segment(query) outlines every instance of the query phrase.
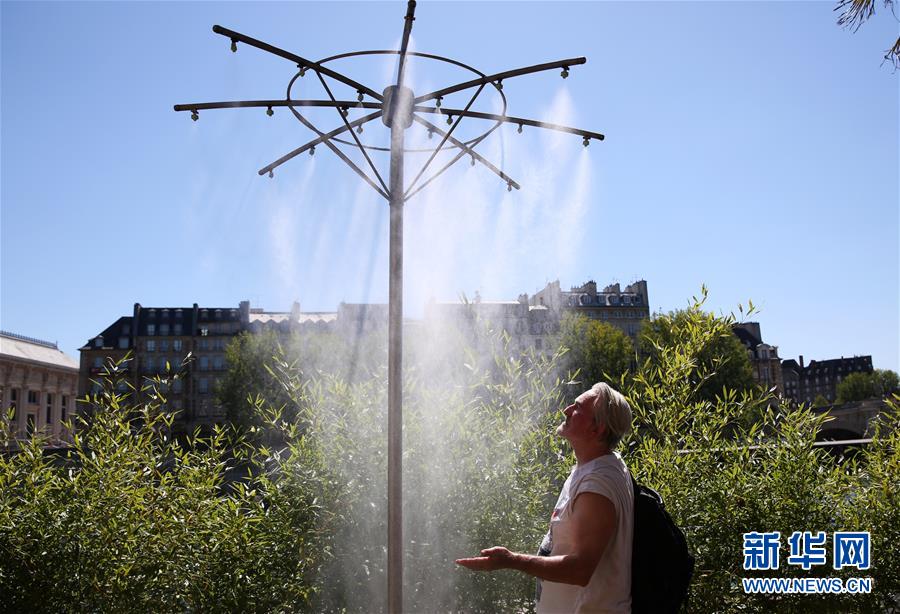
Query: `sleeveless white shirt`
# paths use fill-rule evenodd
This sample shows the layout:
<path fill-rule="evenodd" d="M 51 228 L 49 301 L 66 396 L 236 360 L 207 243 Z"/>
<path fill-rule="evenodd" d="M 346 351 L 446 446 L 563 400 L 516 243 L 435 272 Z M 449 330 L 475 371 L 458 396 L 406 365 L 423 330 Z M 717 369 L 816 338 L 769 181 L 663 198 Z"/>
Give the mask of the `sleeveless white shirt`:
<path fill-rule="evenodd" d="M 618 452 L 599 457 L 573 469 L 560 494 L 552 515 L 549 531 L 541 549 L 549 549 L 552 556 L 568 554 L 574 550 L 574 534 L 571 520 L 573 503 L 580 492 L 593 492 L 608 498 L 613 504 L 616 514 L 615 530 L 589 582 L 586 587 L 543 580 L 539 580 L 537 614 L 601 613 L 631 614 L 631 560 L 633 529 L 633 490 L 630 475 Z"/>

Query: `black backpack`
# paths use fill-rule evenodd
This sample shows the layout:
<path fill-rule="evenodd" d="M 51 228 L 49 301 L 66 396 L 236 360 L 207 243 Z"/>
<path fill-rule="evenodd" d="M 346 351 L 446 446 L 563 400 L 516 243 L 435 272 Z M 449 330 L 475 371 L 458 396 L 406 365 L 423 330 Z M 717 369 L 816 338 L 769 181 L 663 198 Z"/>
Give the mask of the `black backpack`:
<path fill-rule="evenodd" d="M 685 599 L 693 572 L 695 560 L 688 550 L 684 534 L 675 524 L 665 508 L 661 496 L 654 490 L 638 484 L 632 476 L 634 496 L 634 517 L 632 563 L 632 614 L 661 614 L 676 613 Z"/>

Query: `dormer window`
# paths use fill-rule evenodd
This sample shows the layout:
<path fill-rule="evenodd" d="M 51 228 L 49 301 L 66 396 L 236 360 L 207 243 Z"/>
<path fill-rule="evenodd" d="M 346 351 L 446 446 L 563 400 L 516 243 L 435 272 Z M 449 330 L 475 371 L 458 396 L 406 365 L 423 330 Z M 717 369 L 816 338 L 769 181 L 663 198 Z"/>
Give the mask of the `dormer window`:
<path fill-rule="evenodd" d="M 156 316 L 156 310 L 152 308 L 148 310 L 148 317 L 153 318 L 157 317 Z"/>
<path fill-rule="evenodd" d="M 221 319 L 222 314 L 222 310 L 220 309 L 216 309 L 215 312 L 215 318 L 217 319 Z"/>
<path fill-rule="evenodd" d="M 161 310 L 161 317 L 166 318 L 170 317 L 169 316 L 169 311 L 167 308 Z"/>
<path fill-rule="evenodd" d="M 103 346 L 103 339 L 102 334 L 101 336 L 97 336 L 94 340 L 94 346 L 98 348 L 104 347 Z"/>

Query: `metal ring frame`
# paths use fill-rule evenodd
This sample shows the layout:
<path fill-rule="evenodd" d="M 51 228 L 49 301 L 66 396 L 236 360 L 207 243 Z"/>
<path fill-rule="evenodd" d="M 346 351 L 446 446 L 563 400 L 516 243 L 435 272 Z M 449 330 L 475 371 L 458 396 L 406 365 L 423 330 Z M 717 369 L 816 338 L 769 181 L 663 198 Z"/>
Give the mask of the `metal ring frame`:
<path fill-rule="evenodd" d="M 482 78 L 486 78 L 486 74 L 464 63 L 439 55 L 420 52 L 407 51 L 405 55 L 427 58 L 451 64 L 472 72 Z M 399 55 L 401 50 L 368 50 L 344 53 L 328 57 L 318 61 L 320 65 L 336 60 L 367 55 Z M 502 120 L 495 120 L 495 125 L 479 136 L 463 142 L 468 146 L 476 145 L 486 138 L 504 123 Z M 505 116 L 508 108 L 508 101 L 501 87 L 492 82 L 491 84 L 500 96 L 503 103 L 503 107 L 501 115 Z M 407 148 L 403 150 L 408 153 L 429 153 L 439 149 L 435 148 Z M 390 152 L 390 148 L 373 145 L 362 144 L 363 148 L 377 151 Z M 303 76 L 299 70 L 289 84 L 287 90 L 287 99 L 291 100 L 291 88 L 296 79 Z M 355 147 L 357 143 L 336 137 L 330 140 Z M 452 147 L 459 149 L 457 145 L 451 143 Z M 354 105 L 349 108 L 358 107 Z"/>

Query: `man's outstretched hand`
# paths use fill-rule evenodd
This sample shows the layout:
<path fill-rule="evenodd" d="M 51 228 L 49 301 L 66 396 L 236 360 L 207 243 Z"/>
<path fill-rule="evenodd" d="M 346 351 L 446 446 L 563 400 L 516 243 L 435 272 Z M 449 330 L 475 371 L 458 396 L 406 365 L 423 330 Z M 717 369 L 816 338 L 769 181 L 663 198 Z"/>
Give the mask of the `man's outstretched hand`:
<path fill-rule="evenodd" d="M 457 564 L 472 570 L 479 571 L 492 571 L 511 567 L 514 559 L 514 554 L 504 547 L 492 547 L 481 551 L 479 557 L 463 558 L 455 560 Z"/>

